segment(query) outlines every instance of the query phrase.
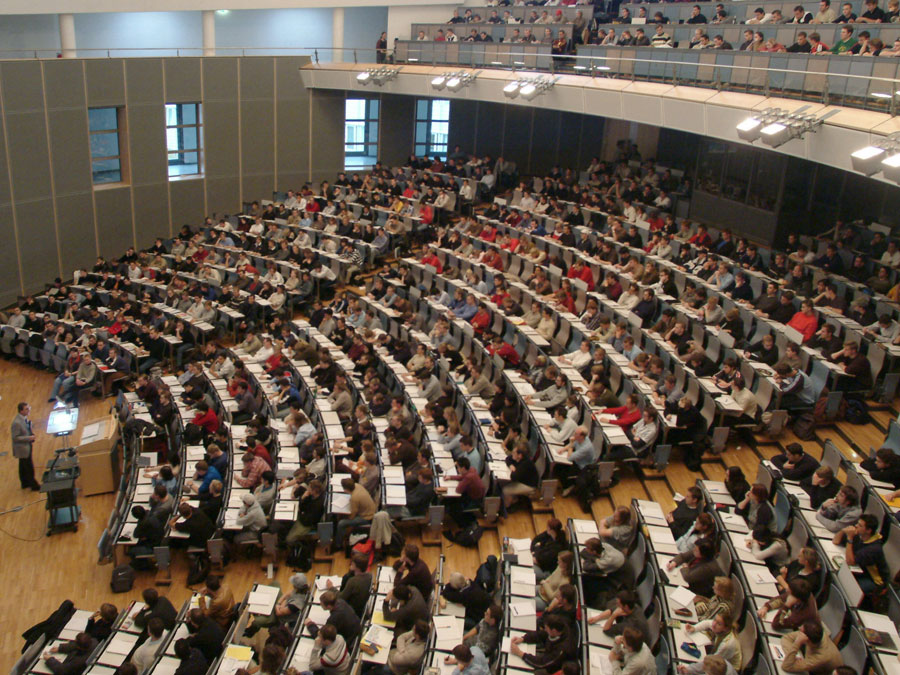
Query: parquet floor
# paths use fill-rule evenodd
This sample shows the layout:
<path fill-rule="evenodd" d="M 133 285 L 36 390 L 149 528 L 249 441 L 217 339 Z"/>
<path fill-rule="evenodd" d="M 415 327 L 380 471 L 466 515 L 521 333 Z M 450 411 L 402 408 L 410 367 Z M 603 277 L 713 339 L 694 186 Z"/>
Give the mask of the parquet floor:
<path fill-rule="evenodd" d="M 8 671 L 20 653 L 22 632 L 51 613 L 67 597 L 79 608 L 94 609 L 107 600 L 120 607 L 139 597 L 141 590 L 154 583 L 151 572 L 139 573 L 133 590 L 125 594 L 112 595 L 109 585 L 111 565 L 98 565 L 97 543 L 114 502 L 114 494 L 80 497 L 81 521 L 78 531 L 45 537 L 47 515 L 40 494 L 18 489 L 17 462 L 10 454 L 9 426 L 19 401 L 28 401 L 33 407 L 32 417 L 38 436 L 35 446 L 35 466 L 43 467 L 60 443 L 42 433 L 52 405 L 46 402 L 54 375 L 16 362 L 0 361 L 0 451 L 7 453 L 0 457 L 0 512 L 24 504 L 22 511 L 0 514 L 0 608 L 0 671 Z M 698 478 L 722 479 L 726 466 L 739 465 L 752 482 L 760 458 L 780 453 L 780 446 L 796 440 L 789 431 L 778 441 L 754 448 L 731 445 L 719 461 L 704 462 L 702 474 L 689 471 L 676 457 L 661 480 L 640 480 L 626 468 L 619 483 L 593 505 L 593 516 L 598 519 L 609 515 L 616 505 L 629 503 L 634 497 L 656 500 L 665 509 L 672 509 L 674 491 L 684 492 Z M 485 533 L 477 549 L 465 549 L 444 540 L 442 547 L 419 547 L 430 567 L 444 554 L 448 568 L 472 575 L 487 555 L 499 553 L 503 537 L 531 537 L 544 527 L 549 515 L 520 510 Z M 849 458 L 855 446 L 867 452 L 870 445 L 877 447 L 894 412 L 875 413 L 875 423 L 864 428 L 844 424 L 819 432 L 820 439 L 832 438 Z M 267 578 L 257 559 L 231 562 L 226 571 L 226 581 L 239 598 L 253 583 Z M 162 589 L 178 607 L 191 593 L 185 586 L 187 564 L 177 553 L 172 567 L 174 583 L 167 589 Z M 83 424 L 106 415 L 112 400 L 83 396 L 77 440 Z M 562 519 L 585 516 L 575 500 L 559 498 L 553 503 L 556 516 Z M 340 553 L 327 562 L 315 564 L 312 573 L 344 574 L 348 563 Z M 274 577 L 285 588 L 292 570 L 281 564 Z M 803 444 L 816 457 L 821 455 L 821 445 L 814 441 Z"/>

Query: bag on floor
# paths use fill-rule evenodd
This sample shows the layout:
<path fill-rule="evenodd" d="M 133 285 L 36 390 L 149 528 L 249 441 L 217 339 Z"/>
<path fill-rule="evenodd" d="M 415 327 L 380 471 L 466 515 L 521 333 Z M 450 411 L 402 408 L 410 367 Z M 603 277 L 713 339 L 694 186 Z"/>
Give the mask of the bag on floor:
<path fill-rule="evenodd" d="M 195 557 L 189 569 L 186 583 L 187 587 L 199 584 L 205 581 L 210 571 L 211 565 L 208 557 L 204 555 L 200 555 Z"/>
<path fill-rule="evenodd" d="M 845 399 L 846 405 L 846 411 L 845 418 L 847 422 L 858 425 L 868 424 L 871 420 L 871 416 L 868 410 L 868 406 L 863 400 L 857 399 Z"/>
<path fill-rule="evenodd" d="M 128 564 L 116 566 L 113 570 L 110 584 L 112 592 L 119 593 L 131 591 L 135 580 L 135 570 Z"/>
<path fill-rule="evenodd" d="M 312 566 L 312 544 L 308 542 L 302 542 L 293 546 L 289 547 L 286 560 L 287 564 L 291 567 L 306 573 Z"/>
<path fill-rule="evenodd" d="M 476 521 L 471 523 L 464 528 L 460 530 L 453 536 L 452 541 L 460 546 L 472 548 L 477 546 L 480 539 L 483 533 L 481 526 Z"/>
<path fill-rule="evenodd" d="M 813 413 L 803 413 L 794 421 L 792 429 L 795 435 L 801 440 L 806 441 L 810 441 L 815 439 L 816 420 Z"/>

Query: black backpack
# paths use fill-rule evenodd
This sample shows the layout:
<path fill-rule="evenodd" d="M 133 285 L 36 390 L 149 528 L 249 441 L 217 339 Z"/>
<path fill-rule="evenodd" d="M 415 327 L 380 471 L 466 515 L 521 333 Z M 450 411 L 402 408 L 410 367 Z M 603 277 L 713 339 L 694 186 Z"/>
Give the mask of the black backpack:
<path fill-rule="evenodd" d="M 812 413 L 808 412 L 800 415 L 795 421 L 792 428 L 794 433 L 800 440 L 807 441 L 816 439 L 815 430 L 817 425 L 815 417 Z"/>
<path fill-rule="evenodd" d="M 847 422 L 857 425 L 863 425 L 869 423 L 871 419 L 867 404 L 862 400 L 854 398 L 846 398 L 846 411 L 845 418 Z"/>
<path fill-rule="evenodd" d="M 112 592 L 117 593 L 127 592 L 132 589 L 135 579 L 135 570 L 128 564 L 116 566 L 113 570 L 110 584 Z"/>
<path fill-rule="evenodd" d="M 464 547 L 477 547 L 479 541 L 483 533 L 483 530 L 476 520 L 459 531 L 453 536 L 452 541 L 457 544 Z"/>
<path fill-rule="evenodd" d="M 476 571 L 475 582 L 490 594 L 495 590 L 497 579 L 497 573 L 499 565 L 497 557 L 493 555 L 489 555 L 485 562 L 480 565 Z"/>
<path fill-rule="evenodd" d="M 312 566 L 312 544 L 308 542 L 302 542 L 298 544 L 290 547 L 289 546 L 286 562 L 290 567 L 297 569 L 303 572 L 307 572 Z"/>

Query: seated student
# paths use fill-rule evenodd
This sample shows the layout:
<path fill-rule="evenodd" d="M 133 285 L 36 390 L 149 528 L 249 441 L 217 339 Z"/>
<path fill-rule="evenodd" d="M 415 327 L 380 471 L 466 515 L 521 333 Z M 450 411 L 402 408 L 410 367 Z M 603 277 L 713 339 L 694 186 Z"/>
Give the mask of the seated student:
<path fill-rule="evenodd" d="M 447 512 L 461 528 L 470 523 L 473 516 L 465 512 L 480 508 L 485 495 L 485 488 L 480 476 L 472 466 L 467 457 L 459 457 L 455 462 L 458 474 L 451 476 L 446 476 L 447 481 L 458 481 L 454 492 L 459 496 L 451 499 L 447 505 Z M 447 490 L 447 486 L 442 486 L 435 489 L 438 494 L 444 494 Z"/>
<path fill-rule="evenodd" d="M 861 353 L 856 342 L 850 340 L 845 342 L 842 350 L 831 355 L 832 360 L 840 365 L 843 371 L 838 380 L 836 388 L 841 391 L 854 392 L 868 391 L 872 388 L 873 380 L 869 359 Z"/>
<path fill-rule="evenodd" d="M 682 576 L 692 592 L 703 597 L 711 597 L 714 593 L 713 589 L 715 577 L 725 575 L 715 557 L 717 551 L 713 538 L 707 537 L 698 540 L 694 545 L 690 559 L 681 566 Z"/>
<path fill-rule="evenodd" d="M 710 620 L 720 613 L 726 612 L 734 613 L 736 595 L 735 582 L 729 577 L 719 576 L 714 579 L 713 586 L 713 593 L 711 597 L 696 596 L 693 601 L 698 621 L 705 621 Z"/>
<path fill-rule="evenodd" d="M 723 611 L 710 620 L 700 622 L 695 625 L 686 625 L 685 632 L 689 635 L 695 632 L 704 632 L 711 642 L 710 655 L 720 656 L 737 671 L 742 666 L 741 646 L 737 636 L 733 615 L 730 611 Z M 682 675 L 699 675 L 704 672 L 703 662 L 697 662 L 686 666 L 682 665 L 677 667 L 677 672 Z"/>
<path fill-rule="evenodd" d="M 331 625 L 350 645 L 359 634 L 361 629 L 360 619 L 349 604 L 339 597 L 338 593 L 332 588 L 322 592 L 319 601 L 322 608 L 330 613 L 325 625 Z M 319 626 L 308 618 L 304 624 L 311 634 L 316 636 L 325 626 Z"/>
<path fill-rule="evenodd" d="M 874 454 L 861 462 L 860 466 L 868 472 L 872 479 L 893 485 L 894 489 L 900 489 L 900 457 L 887 447 L 881 447 Z"/>
<path fill-rule="evenodd" d="M 774 465 L 781 471 L 783 478 L 792 481 L 799 482 L 811 477 L 819 465 L 818 461 L 803 451 L 803 447 L 798 443 L 791 443 L 787 445 L 783 454 L 774 456 L 771 460 Z"/>
<path fill-rule="evenodd" d="M 816 514 L 816 519 L 820 524 L 831 532 L 838 533 L 847 527 L 854 527 L 863 511 L 859 506 L 859 495 L 855 488 L 846 484 L 838 492 L 834 499 L 827 500 L 822 503 Z"/>
<path fill-rule="evenodd" d="M 417 672 L 422 666 L 430 633 L 430 625 L 427 621 L 420 619 L 415 622 L 412 629 L 399 635 L 395 646 L 391 648 L 388 657 L 387 667 L 392 675 L 406 675 L 411 672 Z"/>
<path fill-rule="evenodd" d="M 480 621 L 463 635 L 463 644 L 471 648 L 478 648 L 489 658 L 493 655 L 499 644 L 499 629 L 503 616 L 503 609 L 495 604 L 488 607 Z"/>
<path fill-rule="evenodd" d="M 147 640 L 134 651 L 131 658 L 131 663 L 136 669 L 137 675 L 148 671 L 149 668 L 156 659 L 157 653 L 162 644 L 166 629 L 161 619 L 155 618 L 148 622 L 147 629 Z"/>
<path fill-rule="evenodd" d="M 572 583 L 574 556 L 571 551 L 562 551 L 558 554 L 556 569 L 538 584 L 535 603 L 538 611 L 541 612 L 545 610 L 556 594 L 560 586 Z"/>
<path fill-rule="evenodd" d="M 515 500 L 520 497 L 528 497 L 536 490 L 539 482 L 539 475 L 534 463 L 525 449 L 516 446 L 505 461 L 511 468 L 510 482 L 503 486 L 502 491 L 504 508 L 508 510 Z"/>
<path fill-rule="evenodd" d="M 169 600 L 165 597 L 159 595 L 158 591 L 154 588 L 148 588 L 143 590 L 141 596 L 145 606 L 134 617 L 134 625 L 139 628 L 146 628 L 150 620 L 156 618 L 160 619 L 167 630 L 171 630 L 175 626 L 177 617 L 177 611 Z"/>
<path fill-rule="evenodd" d="M 64 643 L 57 647 L 52 647 L 43 654 L 44 665 L 55 675 L 79 675 L 85 670 L 88 659 L 98 644 L 98 641 L 86 632 L 81 632 L 76 635 L 75 639 Z M 56 655 L 65 655 L 62 661 Z"/>
<path fill-rule="evenodd" d="M 669 570 L 674 568 L 676 564 L 680 564 L 691 560 L 693 555 L 693 545 L 701 538 L 715 536 L 715 526 L 711 516 L 707 513 L 700 513 L 687 531 L 676 540 L 676 547 L 679 552 L 668 565 Z"/>
<path fill-rule="evenodd" d="M 310 653 L 307 669 L 310 672 L 320 671 L 328 675 L 349 675 L 353 662 L 349 655 L 346 641 L 331 624 L 325 624 L 320 631 Z"/>
<path fill-rule="evenodd" d="M 890 580 L 890 573 L 884 553 L 882 536 L 878 532 L 879 524 L 877 518 L 870 514 L 862 514 L 855 525 L 849 525 L 838 531 L 833 540 L 834 544 L 845 546 L 845 558 L 847 565 L 860 567 L 863 573 L 855 575 L 870 604 L 872 594 L 882 590 Z"/>
<path fill-rule="evenodd" d="M 618 675 L 624 673 L 638 675 L 651 675 L 656 672 L 656 662 L 647 642 L 647 634 L 630 627 L 624 630 L 620 638 L 617 638 L 616 643 L 607 658 L 611 666 L 612 672 Z"/>
<path fill-rule="evenodd" d="M 412 628 L 418 620 L 430 621 L 430 612 L 419 590 L 414 587 L 403 585 L 395 585 L 383 602 L 382 610 L 386 620 L 395 622 L 394 635 L 398 636 Z"/>
<path fill-rule="evenodd" d="M 809 495 L 811 508 L 818 510 L 824 502 L 835 497 L 842 486 L 840 482 L 835 478 L 833 470 L 827 466 L 820 466 L 811 476 L 801 481 L 800 486 Z"/>
<path fill-rule="evenodd" d="M 223 583 L 221 576 L 211 575 L 206 578 L 206 585 L 199 597 L 199 607 L 205 615 L 217 623 L 222 629 L 227 631 L 233 620 L 235 603 L 233 594 L 229 587 Z"/>
<path fill-rule="evenodd" d="M 454 571 L 450 576 L 449 580 L 441 592 L 441 605 L 445 606 L 447 601 L 462 605 L 465 609 L 465 630 L 473 630 L 484 617 L 491 604 L 491 597 L 480 585 L 473 580 L 469 580 L 462 574 Z"/>
<path fill-rule="evenodd" d="M 753 529 L 749 538 L 746 543 L 755 559 L 765 562 L 773 571 L 777 571 L 783 566 L 791 562 L 787 543 L 766 527 L 758 527 Z"/>
<path fill-rule="evenodd" d="M 648 624 L 640 605 L 637 595 L 631 590 L 623 590 L 618 592 L 614 598 L 603 611 L 588 619 L 590 625 L 601 623 L 602 629 L 605 634 L 614 637 L 621 634 L 627 628 L 633 628 L 639 630 L 644 635 L 648 635 Z"/>
<path fill-rule="evenodd" d="M 535 574 L 538 581 L 543 579 L 555 570 L 558 560 L 558 555 L 566 549 L 568 545 L 565 529 L 561 521 L 556 518 L 550 518 L 544 531 L 536 535 L 531 544 L 530 549 L 533 557 Z"/>
<path fill-rule="evenodd" d="M 456 665 L 451 675 L 486 675 L 489 671 L 489 667 L 487 659 L 484 652 L 477 646 L 468 646 L 464 644 L 459 644 L 451 650 L 451 655 L 444 658 L 444 664 L 449 665 Z"/>
<path fill-rule="evenodd" d="M 550 616 L 544 623 L 543 629 L 528 632 L 523 636 L 514 637 L 511 642 L 510 652 L 523 660 L 537 672 L 556 673 L 561 669 L 564 662 L 577 658 L 579 645 L 578 646 L 575 632 L 562 617 Z M 523 643 L 534 644 L 538 646 L 535 654 L 526 654 L 519 645 Z"/>
<path fill-rule="evenodd" d="M 608 544 L 623 552 L 626 551 L 633 537 L 634 531 L 631 509 L 627 506 L 618 506 L 614 512 L 600 523 L 598 529 L 601 540 L 604 544 Z"/>
<path fill-rule="evenodd" d="M 367 490 L 361 485 L 355 482 L 351 477 L 341 480 L 341 488 L 350 495 L 350 510 L 346 518 L 340 519 L 336 527 L 332 548 L 340 548 L 343 544 L 344 536 L 349 529 L 371 522 L 377 509 L 375 504 Z"/>
<path fill-rule="evenodd" d="M 588 436 L 588 429 L 584 426 L 580 426 L 575 429 L 571 442 L 562 449 L 561 454 L 565 454 L 572 463 L 571 465 L 561 464 L 556 466 L 557 474 L 565 481 L 574 481 L 573 476 L 578 474 L 595 461 L 595 451 L 593 443 Z M 563 496 L 568 496 L 576 489 L 573 482 L 563 490 Z"/>
<path fill-rule="evenodd" d="M 702 499 L 702 492 L 696 486 L 692 486 L 685 492 L 685 497 L 677 506 L 673 511 L 666 515 L 666 519 L 675 538 L 677 539 L 687 532 L 693 525 L 703 508 Z"/>
<path fill-rule="evenodd" d="M 789 411 L 799 408 L 811 408 L 816 404 L 817 396 L 816 387 L 812 380 L 801 370 L 783 361 L 775 365 L 775 379 L 782 391 L 781 408 Z"/>
<path fill-rule="evenodd" d="M 778 631 L 797 630 L 808 620 L 820 621 L 816 602 L 810 582 L 801 578 L 791 580 L 788 584 L 788 591 L 783 602 L 772 619 L 772 628 Z"/>
<path fill-rule="evenodd" d="M 755 483 L 742 501 L 737 505 L 736 513 L 744 518 L 750 528 L 765 527 L 774 531 L 775 526 L 774 513 L 768 501 L 768 490 L 763 484 Z"/>
<path fill-rule="evenodd" d="M 818 620 L 811 619 L 803 623 L 800 629 L 782 637 L 781 645 L 785 655 L 780 668 L 787 673 L 806 673 L 815 674 L 836 673 L 844 675 L 842 667 L 843 659 L 831 636 L 826 636 L 822 623 Z M 848 669 L 855 673 L 854 669 Z"/>

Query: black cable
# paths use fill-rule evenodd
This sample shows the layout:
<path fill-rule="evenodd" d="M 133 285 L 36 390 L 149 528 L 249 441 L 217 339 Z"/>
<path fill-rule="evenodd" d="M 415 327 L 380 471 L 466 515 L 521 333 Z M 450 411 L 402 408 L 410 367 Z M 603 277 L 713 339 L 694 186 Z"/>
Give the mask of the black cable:
<path fill-rule="evenodd" d="M 31 539 L 27 539 L 13 534 L 0 527 L 0 533 L 6 534 L 8 536 L 19 541 L 33 543 L 42 540 L 47 535 L 43 534 L 37 538 Z M 42 498 L 26 504 L 13 508 L 6 512 L 7 513 L 18 512 L 29 506 L 40 503 L 46 502 L 46 498 Z"/>

